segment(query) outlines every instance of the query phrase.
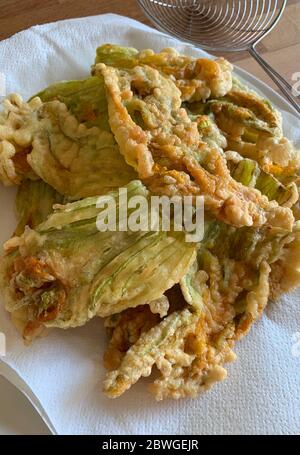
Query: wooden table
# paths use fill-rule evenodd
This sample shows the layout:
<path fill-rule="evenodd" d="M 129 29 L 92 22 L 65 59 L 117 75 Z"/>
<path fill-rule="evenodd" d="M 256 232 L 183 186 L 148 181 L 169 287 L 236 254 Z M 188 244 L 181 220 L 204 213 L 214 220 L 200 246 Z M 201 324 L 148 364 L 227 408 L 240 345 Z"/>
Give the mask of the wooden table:
<path fill-rule="evenodd" d="M 131 17 L 147 24 L 151 25 L 140 9 L 135 0 L 19 0 L 0 0 L 0 40 L 8 37 L 17 32 L 33 25 L 56 21 L 62 19 L 107 13 L 111 12 Z M 282 19 L 273 32 L 265 38 L 258 48 L 265 59 L 272 65 L 291 83 L 292 73 L 300 72 L 300 0 L 288 0 L 288 4 Z M 255 61 L 246 53 L 230 53 L 225 56 L 231 61 L 246 69 L 274 87 L 273 83 Z"/>

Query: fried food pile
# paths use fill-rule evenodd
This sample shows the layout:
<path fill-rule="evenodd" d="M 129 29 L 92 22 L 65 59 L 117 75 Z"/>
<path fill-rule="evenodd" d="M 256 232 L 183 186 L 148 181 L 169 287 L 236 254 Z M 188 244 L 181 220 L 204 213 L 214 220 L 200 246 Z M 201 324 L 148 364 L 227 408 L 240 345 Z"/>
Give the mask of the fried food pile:
<path fill-rule="evenodd" d="M 50 86 L 27 101 L 14 94 L 5 99 L 0 114 L 0 179 L 4 185 L 19 185 L 16 200 L 17 225 L 13 236 L 5 244 L 0 270 L 0 282 L 6 309 L 27 343 L 49 329 L 79 327 L 95 317 L 103 318 L 109 340 L 103 363 L 108 370 L 103 390 L 110 398 L 120 396 L 142 377 L 153 375 L 151 390 L 157 400 L 195 396 L 226 377 L 225 363 L 235 360 L 234 345 L 260 316 L 268 302 L 300 284 L 300 155 L 289 140 L 283 136 L 281 115 L 271 104 L 235 78 L 231 64 L 224 59 L 198 59 L 178 54 L 175 49 L 165 49 L 158 53 L 107 44 L 98 48 L 91 76 L 84 80 L 64 81 Z M 204 238 L 199 242 L 187 242 L 184 232 L 178 232 L 172 225 L 169 231 L 146 229 L 136 230 L 120 229 L 104 231 L 98 229 L 97 220 L 104 209 L 98 203 L 99 196 L 104 195 L 113 200 L 119 214 L 128 219 L 132 212 L 124 210 L 119 188 L 126 188 L 128 197 L 175 196 L 203 196 L 205 212 Z"/>

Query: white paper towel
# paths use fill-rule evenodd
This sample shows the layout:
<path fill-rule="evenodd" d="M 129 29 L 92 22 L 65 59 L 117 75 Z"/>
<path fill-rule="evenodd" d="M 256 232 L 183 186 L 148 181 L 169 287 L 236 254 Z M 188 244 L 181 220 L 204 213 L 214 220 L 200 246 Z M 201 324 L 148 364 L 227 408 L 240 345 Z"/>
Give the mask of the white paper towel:
<path fill-rule="evenodd" d="M 5 333 L 7 341 L 7 356 L 0 358 L 0 371 L 26 394 L 52 429 L 59 434 L 253 434 L 297 434 L 300 430 L 300 349 L 297 345 L 297 334 L 300 330 L 299 306 L 300 292 L 294 293 L 269 306 L 261 320 L 253 327 L 251 333 L 236 346 L 238 360 L 228 367 L 229 373 L 227 380 L 215 386 L 211 391 L 193 400 L 155 402 L 146 390 L 147 380 L 141 381 L 122 397 L 116 400 L 110 400 L 101 393 L 104 372 L 102 357 L 107 340 L 100 320 L 93 320 L 84 327 L 67 331 L 53 330 L 48 337 L 37 340 L 29 347 L 24 346 L 1 305 L 0 312 L 0 331 Z M 98 45 L 108 42 L 158 50 L 163 47 L 174 46 L 180 51 L 194 55 L 204 55 L 204 52 L 183 44 L 135 21 L 115 15 L 104 15 L 54 23 L 35 27 L 20 33 L 0 43 L 0 71 L 6 75 L 8 92 L 18 91 L 26 98 L 49 84 L 62 79 L 74 79 L 87 76 Z M 0 243 L 11 235 L 15 225 L 13 206 L 15 190 L 0 188 L 1 227 L 0 232 Z M 238 71 L 247 80 L 252 83 L 281 108 L 289 109 L 285 102 L 267 87 L 242 71 Z M 287 131 L 299 140 L 300 134 L 296 120 L 285 114 Z"/>

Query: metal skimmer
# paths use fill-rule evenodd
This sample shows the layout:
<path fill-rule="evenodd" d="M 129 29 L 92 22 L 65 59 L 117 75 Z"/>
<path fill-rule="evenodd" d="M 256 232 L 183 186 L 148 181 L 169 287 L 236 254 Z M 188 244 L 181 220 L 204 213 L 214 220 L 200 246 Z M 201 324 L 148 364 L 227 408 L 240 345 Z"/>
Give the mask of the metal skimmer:
<path fill-rule="evenodd" d="M 297 99 L 290 84 L 259 55 L 255 47 L 275 26 L 281 17 L 288 0 L 164 0 L 138 0 L 141 7 L 150 20 L 161 30 L 209 51 L 234 52 L 247 50 L 258 62 L 286 96 L 296 110 L 300 113 L 300 107 Z"/>

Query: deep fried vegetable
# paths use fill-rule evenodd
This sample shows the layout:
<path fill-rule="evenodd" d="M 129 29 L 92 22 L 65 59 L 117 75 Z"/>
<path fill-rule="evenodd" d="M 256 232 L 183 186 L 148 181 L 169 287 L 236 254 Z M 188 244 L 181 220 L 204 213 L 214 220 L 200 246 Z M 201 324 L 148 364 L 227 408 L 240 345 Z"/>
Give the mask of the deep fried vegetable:
<path fill-rule="evenodd" d="M 27 161 L 27 156 L 30 151 L 33 138 L 32 120 L 41 105 L 41 101 L 37 98 L 32 99 L 29 103 L 24 103 L 22 99 L 19 95 L 13 94 L 3 101 L 3 110 L 0 114 L 0 180 L 7 186 L 20 184 L 23 178 L 38 178 L 29 165 Z"/>
<path fill-rule="evenodd" d="M 38 176 L 62 194 L 74 199 L 101 194 L 110 189 L 125 185 L 137 176 L 134 170 L 126 164 L 120 153 L 114 138 L 107 125 L 106 101 L 102 100 L 105 107 L 101 109 L 100 103 L 96 116 L 94 103 L 101 100 L 103 92 L 99 99 L 93 97 L 94 91 L 99 89 L 97 82 L 93 90 L 85 90 L 86 84 L 83 80 L 83 90 L 85 97 L 78 100 L 78 92 L 65 94 L 63 85 L 52 87 L 42 95 L 46 98 L 54 95 L 54 93 L 64 93 L 60 97 L 67 101 L 70 107 L 84 123 L 79 123 L 78 119 L 69 111 L 65 104 L 57 100 L 43 103 L 39 98 L 34 98 L 28 103 L 23 102 L 20 97 L 11 96 L 6 104 L 5 119 L 0 134 L 0 151 L 1 173 L 3 182 L 19 184 L 24 176 L 28 174 L 24 169 L 29 169 L 31 174 Z M 20 156 L 25 163 L 21 172 L 16 164 L 20 161 Z M 94 112 L 94 121 L 87 119 L 91 118 L 87 106 L 90 98 L 89 108 Z M 85 109 L 85 113 L 78 115 L 78 109 Z M 100 126 L 89 127 L 89 124 L 94 122 Z"/>
<path fill-rule="evenodd" d="M 299 198 L 299 192 L 296 183 L 292 181 L 285 185 L 280 182 L 276 177 L 260 168 L 256 161 L 240 157 L 239 155 L 228 152 L 226 155 L 229 168 L 233 178 L 247 186 L 250 186 L 258 189 L 263 194 L 267 196 L 269 200 L 275 200 L 282 206 L 291 207 L 295 205 Z"/>
<path fill-rule="evenodd" d="M 207 144 L 201 140 L 197 124 L 190 119 L 186 111 L 181 108 L 180 93 L 172 81 L 160 75 L 158 71 L 148 67 L 136 67 L 130 71 L 120 71 L 99 63 L 95 69 L 96 73 L 104 76 L 107 93 L 110 125 L 123 155 L 128 163 L 135 168 L 141 178 L 153 193 L 172 195 L 177 194 L 204 195 L 206 209 L 225 222 L 237 226 L 260 226 L 265 224 L 273 226 L 281 226 L 291 230 L 294 219 L 290 209 L 278 205 L 275 201 L 269 202 L 268 198 L 255 189 L 240 184 L 231 177 L 222 151 L 218 148 L 208 148 Z"/>
<path fill-rule="evenodd" d="M 204 101 L 211 97 L 222 97 L 232 88 L 232 66 L 229 62 L 222 58 L 214 60 L 202 58 L 197 59 L 179 54 L 175 49 L 167 48 L 158 53 L 150 49 L 143 50 L 139 52 L 135 49 L 108 44 L 100 46 L 97 50 L 95 63 L 103 63 L 108 66 L 112 66 L 121 69 L 128 69 L 136 67 L 134 66 L 146 65 L 156 69 L 164 75 L 173 80 L 181 92 L 182 101 L 195 101 L 200 100 Z"/>
<path fill-rule="evenodd" d="M 59 82 L 48 87 L 26 103 L 17 94 L 8 97 L 0 114 L 0 178 L 5 185 L 20 184 L 16 204 L 19 223 L 14 237 L 5 244 L 5 256 L 1 259 L 0 284 L 4 294 L 6 307 L 25 340 L 31 340 L 47 328 L 66 328 L 80 326 L 96 315 L 104 318 L 110 340 L 103 362 L 109 370 L 104 385 L 105 392 L 110 398 L 121 395 L 143 376 L 149 376 L 155 367 L 155 377 L 150 388 L 156 399 L 193 397 L 226 377 L 225 363 L 236 359 L 232 348 L 261 315 L 268 301 L 300 284 L 300 156 L 290 141 L 283 136 L 281 116 L 271 104 L 232 76 L 232 66 L 225 60 L 197 59 L 179 54 L 173 49 L 163 49 L 160 53 L 107 44 L 98 48 L 92 77 L 83 80 Z M 147 201 L 154 194 L 165 195 L 204 196 L 205 206 L 204 239 L 198 244 L 186 243 L 185 232 L 151 230 L 149 226 L 137 231 L 128 227 L 127 222 L 133 214 L 118 191 L 107 191 L 127 184 L 128 198 L 134 195 Z M 110 216 L 118 222 L 107 231 L 101 230 L 97 222 L 99 216 L 109 224 Z M 107 210 L 97 201 L 101 193 L 116 204 Z M 63 205 L 59 205 L 74 199 L 82 199 Z"/>
<path fill-rule="evenodd" d="M 27 180 L 23 180 L 18 189 L 16 200 L 16 211 L 18 224 L 14 234 L 18 236 L 22 234 L 26 225 L 32 228 L 36 227 L 47 218 L 49 214 L 53 212 L 53 205 L 56 203 L 60 203 L 63 201 L 63 197 L 47 184 L 41 180 L 37 180 L 33 181 L 28 179 Z"/>
<path fill-rule="evenodd" d="M 131 308 L 122 312 L 122 313 L 108 317 L 105 321 L 105 325 L 110 336 L 110 339 L 108 347 L 104 355 L 104 365 L 108 370 L 112 370 L 116 369 L 120 366 L 121 362 L 129 348 L 138 341 L 142 333 L 146 332 L 159 323 L 160 319 L 159 314 L 153 314 L 147 304 L 136 308 Z"/>
<path fill-rule="evenodd" d="M 170 314 L 158 324 L 147 315 L 149 310 L 141 308 L 138 312 L 121 314 L 115 321 L 111 320 L 112 336 L 106 356 L 106 366 L 114 370 L 107 374 L 104 384 L 105 393 L 110 397 L 117 397 L 126 391 L 142 376 L 149 376 L 155 364 L 160 374 L 149 387 L 157 399 L 192 397 L 208 389 L 216 382 L 222 380 L 226 377 L 225 363 L 235 360 L 235 355 L 232 350 L 235 342 L 247 333 L 252 325 L 261 315 L 268 301 L 270 289 L 274 292 L 276 280 L 272 277 L 270 264 L 274 266 L 273 274 L 277 272 L 283 250 L 291 251 L 299 241 L 296 228 L 294 234 L 262 231 L 251 228 L 236 229 L 216 221 L 207 222 L 205 238 L 199 247 L 197 258 L 181 281 L 181 308 Z M 299 284 L 299 253 L 294 259 L 293 285 Z M 172 308 L 172 300 L 180 300 L 178 289 L 168 296 Z"/>
<path fill-rule="evenodd" d="M 187 270 L 195 254 L 195 244 L 185 242 L 184 232 L 140 231 L 136 232 L 115 230 L 100 232 L 97 227 L 96 221 L 103 208 L 97 208 L 97 196 L 62 206 L 56 206 L 54 213 L 34 230 L 27 228 L 21 237 L 15 237 L 6 243 L 6 255 L 2 260 L 1 284 L 4 289 L 7 309 L 12 312 L 20 308 L 27 308 L 27 322 L 31 324 L 38 322 L 46 326 L 67 328 L 81 325 L 96 315 L 104 317 L 121 311 L 125 309 L 147 303 L 161 297 L 164 291 L 180 280 Z M 147 191 L 139 181 L 128 184 L 128 198 L 138 195 L 148 197 Z M 119 199 L 119 194 L 117 192 L 109 194 L 116 201 L 118 214 L 122 208 L 119 204 L 128 203 Z M 127 211 L 129 217 L 133 209 Z"/>
<path fill-rule="evenodd" d="M 43 105 L 39 112 L 39 122 L 36 126 L 37 132 L 34 137 L 32 150 L 27 159 L 30 165 L 41 178 L 61 193 L 74 199 L 101 194 L 109 190 L 126 184 L 131 180 L 135 178 L 136 174 L 125 162 L 120 153 L 112 133 L 96 127 L 87 128 L 84 124 L 80 124 L 69 112 L 64 104 L 56 100 Z"/>
<path fill-rule="evenodd" d="M 47 102 L 57 100 L 65 104 L 71 114 L 75 116 L 79 123 L 83 123 L 89 128 L 93 126 L 97 126 L 103 130 L 110 131 L 108 120 L 107 105 L 104 83 L 99 77 L 89 77 L 88 79 L 82 80 L 64 81 L 51 85 L 36 95 L 35 96 L 40 98 L 44 103 Z"/>
<path fill-rule="evenodd" d="M 128 351 L 122 360 L 118 368 L 108 373 L 104 385 L 105 394 L 113 398 L 118 397 L 138 381 L 141 377 L 150 375 L 153 367 L 168 352 L 179 348 L 184 343 L 184 339 L 187 334 L 192 331 L 198 316 L 187 310 L 180 312 L 175 312 L 166 318 L 147 332 L 143 333 L 138 340 Z"/>

